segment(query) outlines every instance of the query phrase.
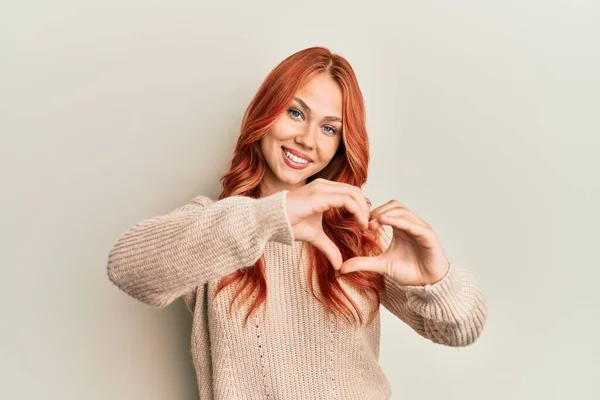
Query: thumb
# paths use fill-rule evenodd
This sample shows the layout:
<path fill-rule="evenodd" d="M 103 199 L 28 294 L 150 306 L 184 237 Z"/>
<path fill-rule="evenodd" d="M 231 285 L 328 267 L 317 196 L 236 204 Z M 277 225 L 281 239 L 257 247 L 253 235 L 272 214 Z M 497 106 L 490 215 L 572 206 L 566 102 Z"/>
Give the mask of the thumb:
<path fill-rule="evenodd" d="M 381 258 L 377 257 L 354 257 L 345 261 L 340 269 L 340 273 L 343 274 L 352 272 L 357 271 L 363 271 L 376 272 L 382 274 L 385 272 L 385 264 Z"/>
<path fill-rule="evenodd" d="M 322 230 L 314 238 L 311 244 L 317 248 L 328 258 L 335 270 L 339 270 L 343 262 L 342 256 L 340 251 L 338 248 Z"/>

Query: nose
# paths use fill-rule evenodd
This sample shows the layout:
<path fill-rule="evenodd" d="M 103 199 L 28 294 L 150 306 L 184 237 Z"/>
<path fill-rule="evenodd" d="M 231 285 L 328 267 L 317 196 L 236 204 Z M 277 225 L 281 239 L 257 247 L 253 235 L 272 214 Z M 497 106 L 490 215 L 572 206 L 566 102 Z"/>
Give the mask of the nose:
<path fill-rule="evenodd" d="M 307 124 L 305 130 L 296 136 L 295 141 L 298 144 L 302 146 L 308 150 L 313 150 L 315 146 L 315 134 L 319 127 L 312 126 L 312 124 Z"/>

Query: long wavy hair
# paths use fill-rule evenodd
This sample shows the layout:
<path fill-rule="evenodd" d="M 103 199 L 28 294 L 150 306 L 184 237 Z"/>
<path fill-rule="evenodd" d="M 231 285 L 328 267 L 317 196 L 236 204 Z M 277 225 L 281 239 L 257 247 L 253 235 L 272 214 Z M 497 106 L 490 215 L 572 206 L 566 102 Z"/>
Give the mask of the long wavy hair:
<path fill-rule="evenodd" d="M 287 109 L 295 94 L 307 81 L 317 74 L 327 73 L 341 86 L 343 98 L 343 121 L 342 140 L 335 155 L 328 165 L 318 173 L 307 178 L 307 183 L 320 178 L 361 187 L 366 182 L 369 160 L 369 144 L 366 126 L 364 101 L 354 72 L 347 60 L 323 47 L 311 47 L 292 54 L 275 67 L 266 78 L 251 101 L 243 116 L 241 130 L 228 171 L 221 178 L 223 189 L 218 199 L 238 195 L 259 198 L 261 182 L 268 167 L 260 147 L 260 141 L 267 133 L 278 117 Z M 332 208 L 323 213 L 322 225 L 324 231 L 340 250 L 343 260 L 358 256 L 381 254 L 383 249 L 377 232 L 359 229 L 352 213 L 343 208 Z M 307 245 L 310 263 L 308 274 L 312 294 L 328 311 L 342 313 L 349 322 L 356 321 L 356 316 L 344 302 L 342 296 L 352 305 L 358 317 L 359 324 L 363 324 L 363 316 L 350 296 L 345 292 L 336 278 L 330 262 L 324 254 L 312 245 Z M 243 293 L 242 304 L 252 296 L 253 300 L 244 320 L 244 327 L 249 317 L 266 300 L 267 292 L 264 261 L 262 255 L 253 266 L 242 268 L 220 279 L 215 296 L 228 285 L 238 283 L 238 288 L 229 307 L 230 312 L 237 297 Z M 356 271 L 340 277 L 366 295 L 374 295 L 377 301 L 370 323 L 379 311 L 380 291 L 384 289 L 384 277 L 376 272 Z M 312 284 L 315 271 L 323 299 L 316 295 Z"/>

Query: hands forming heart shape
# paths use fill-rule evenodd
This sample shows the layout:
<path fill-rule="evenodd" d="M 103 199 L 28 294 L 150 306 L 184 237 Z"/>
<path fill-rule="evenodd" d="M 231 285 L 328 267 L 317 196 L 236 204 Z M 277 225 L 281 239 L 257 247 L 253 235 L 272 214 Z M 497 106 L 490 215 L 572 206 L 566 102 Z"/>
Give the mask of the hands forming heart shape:
<path fill-rule="evenodd" d="M 317 179 L 302 187 L 286 194 L 286 209 L 295 239 L 310 243 L 324 253 L 336 270 L 341 274 L 357 271 L 371 271 L 387 275 L 400 285 L 422 286 L 436 283 L 446 275 L 450 262 L 433 228 L 401 203 L 396 200 L 392 200 L 374 209 L 370 210 L 360 188 L 347 184 L 321 179 Z M 340 251 L 322 229 L 322 220 L 323 212 L 333 207 L 343 207 L 353 213 L 361 228 L 370 230 L 383 229 L 384 224 L 392 227 L 392 240 L 389 246 L 381 255 L 374 257 L 356 257 L 343 261 Z"/>

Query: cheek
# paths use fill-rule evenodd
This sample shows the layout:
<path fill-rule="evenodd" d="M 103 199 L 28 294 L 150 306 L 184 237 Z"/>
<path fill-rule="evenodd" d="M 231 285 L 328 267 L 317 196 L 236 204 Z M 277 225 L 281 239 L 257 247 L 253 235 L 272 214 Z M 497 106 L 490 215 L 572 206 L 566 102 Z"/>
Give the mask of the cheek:
<path fill-rule="evenodd" d="M 323 143 L 320 143 L 320 153 L 323 159 L 330 160 L 334 157 L 338 149 L 340 144 L 340 140 L 331 140 L 331 138 L 326 138 L 324 137 Z"/>
<path fill-rule="evenodd" d="M 291 137 L 293 137 L 301 133 L 300 124 L 287 118 L 282 118 L 275 123 L 272 127 L 271 130 L 274 138 L 281 140 L 287 140 Z"/>

